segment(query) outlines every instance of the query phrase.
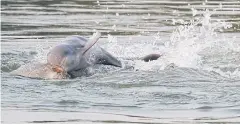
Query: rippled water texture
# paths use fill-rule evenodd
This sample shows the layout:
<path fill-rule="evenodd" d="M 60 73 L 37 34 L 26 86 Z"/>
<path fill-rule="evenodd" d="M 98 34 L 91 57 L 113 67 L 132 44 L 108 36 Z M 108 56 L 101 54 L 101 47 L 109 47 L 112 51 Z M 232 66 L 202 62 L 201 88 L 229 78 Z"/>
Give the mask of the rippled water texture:
<path fill-rule="evenodd" d="M 48 122 L 73 123 L 168 123 L 240 123 L 240 0 L 234 0 L 163 0 L 114 0 L 101 0 L 97 1 L 89 0 L 84 1 L 79 0 L 1 0 L 1 15 L 1 96 L 1 112 L 2 123 L 44 123 Z M 49 49 L 71 35 L 80 35 L 88 38 L 96 31 L 100 31 L 103 35 L 98 44 L 117 57 L 125 64 L 123 68 L 116 68 L 109 66 L 102 66 L 94 67 L 94 75 L 87 77 L 82 77 L 74 79 L 54 80 L 33 79 L 9 74 L 24 64 L 38 61 L 45 62 L 47 53 Z M 150 62 L 143 62 L 136 59 L 150 53 L 159 53 L 163 55 L 160 59 Z"/>

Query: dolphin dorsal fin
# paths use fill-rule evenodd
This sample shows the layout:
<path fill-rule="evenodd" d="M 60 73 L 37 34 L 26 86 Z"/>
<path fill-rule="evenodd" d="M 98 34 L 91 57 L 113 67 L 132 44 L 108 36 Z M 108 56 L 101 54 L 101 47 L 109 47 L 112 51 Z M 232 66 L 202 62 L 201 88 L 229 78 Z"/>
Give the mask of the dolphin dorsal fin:
<path fill-rule="evenodd" d="M 97 33 L 94 33 L 92 37 L 88 40 L 83 49 L 82 53 L 83 55 L 92 47 L 93 47 L 98 40 L 101 36 L 101 33 L 99 32 L 95 32 Z"/>

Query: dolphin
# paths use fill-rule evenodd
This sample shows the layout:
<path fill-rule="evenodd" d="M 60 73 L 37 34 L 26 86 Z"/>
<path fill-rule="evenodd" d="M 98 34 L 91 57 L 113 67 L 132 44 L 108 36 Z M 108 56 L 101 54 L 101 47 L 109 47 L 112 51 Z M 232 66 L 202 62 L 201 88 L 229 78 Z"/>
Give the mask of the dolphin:
<path fill-rule="evenodd" d="M 52 66 L 53 71 L 60 73 L 65 72 L 71 75 L 71 71 L 72 72 L 80 70 L 85 69 L 96 64 L 112 65 L 118 67 L 122 67 L 122 65 L 120 61 L 109 53 L 99 46 L 94 44 L 97 42 L 101 35 L 99 32 L 98 32 L 93 35 L 93 37 L 88 40 L 83 37 L 77 36 L 73 36 L 67 39 L 61 44 L 58 45 L 51 49 L 47 56 L 47 63 Z"/>
<path fill-rule="evenodd" d="M 93 34 L 93 35 L 89 40 L 83 37 L 79 36 L 73 36 L 69 37 L 61 43 L 52 48 L 47 55 L 47 62 L 46 64 L 38 63 L 28 64 L 24 66 L 19 68 L 18 70 L 13 72 L 13 74 L 34 78 L 55 79 L 60 79 L 76 77 L 74 74 L 79 71 L 79 72 L 86 71 L 85 69 L 87 69 L 92 66 L 96 64 L 110 65 L 118 67 L 122 67 L 121 61 L 118 60 L 118 59 L 96 44 L 101 35 L 98 31 L 97 33 Z"/>

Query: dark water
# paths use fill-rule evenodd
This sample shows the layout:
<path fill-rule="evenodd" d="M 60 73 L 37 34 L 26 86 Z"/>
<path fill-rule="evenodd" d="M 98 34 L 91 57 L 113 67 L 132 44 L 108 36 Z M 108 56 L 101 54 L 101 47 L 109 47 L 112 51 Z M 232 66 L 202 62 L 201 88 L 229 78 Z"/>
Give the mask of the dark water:
<path fill-rule="evenodd" d="M 202 1 L 198 0 L 169 0 L 165 1 L 159 0 L 114 0 L 101 0 L 97 1 L 91 0 L 84 1 L 80 0 L 70 0 L 66 1 L 60 0 L 2 0 L 1 13 L 1 91 L 2 123 L 43 123 L 47 122 L 76 123 L 200 123 L 240 123 L 240 0 Z M 95 31 L 101 31 L 103 36 L 98 43 L 108 51 L 123 61 L 126 65 L 130 65 L 135 68 L 117 68 L 105 66 L 96 69 L 94 76 L 62 80 L 49 80 L 33 79 L 11 75 L 10 72 L 31 61 L 44 60 L 49 49 L 69 35 L 81 35 L 89 38 Z M 164 55 L 161 59 L 147 63 L 137 60 L 125 60 L 143 56 L 150 53 L 163 53 Z"/>

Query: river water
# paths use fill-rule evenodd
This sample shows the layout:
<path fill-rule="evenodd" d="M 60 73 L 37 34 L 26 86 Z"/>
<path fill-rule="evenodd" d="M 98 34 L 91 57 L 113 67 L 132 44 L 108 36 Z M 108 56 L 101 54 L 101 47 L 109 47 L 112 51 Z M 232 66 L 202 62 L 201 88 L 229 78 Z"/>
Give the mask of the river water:
<path fill-rule="evenodd" d="M 1 117 L 1 123 L 100 123 L 240 123 L 240 0 L 234 0 L 150 0 L 98 0 L 67 0 L 2 0 L 1 5 Z M 123 68 L 117 68 L 109 66 L 101 66 L 96 68 L 93 76 L 61 80 L 52 80 L 34 79 L 11 75 L 10 72 L 15 70 L 24 64 L 36 61 L 44 61 L 49 48 L 59 43 L 66 37 L 72 35 L 80 35 L 88 38 L 96 31 L 102 32 L 102 36 L 98 44 L 117 57 L 125 64 Z M 150 53 L 160 53 L 164 55 L 159 59 L 151 62 L 144 62 L 135 59 Z"/>

